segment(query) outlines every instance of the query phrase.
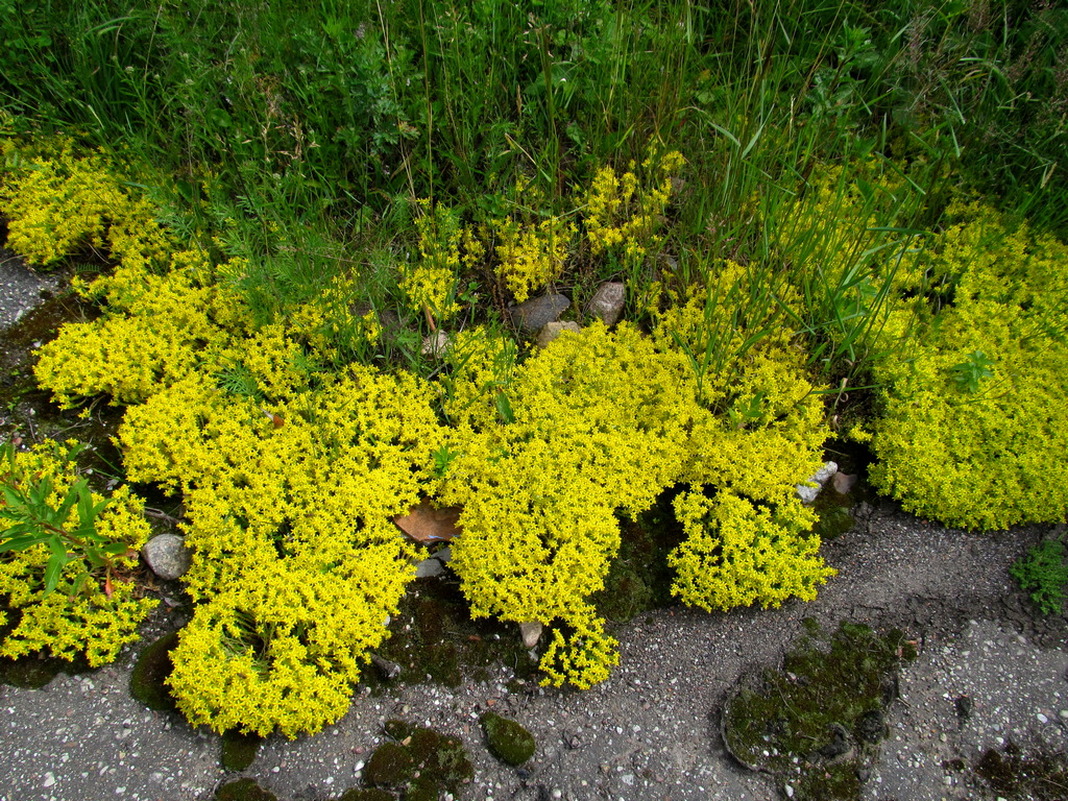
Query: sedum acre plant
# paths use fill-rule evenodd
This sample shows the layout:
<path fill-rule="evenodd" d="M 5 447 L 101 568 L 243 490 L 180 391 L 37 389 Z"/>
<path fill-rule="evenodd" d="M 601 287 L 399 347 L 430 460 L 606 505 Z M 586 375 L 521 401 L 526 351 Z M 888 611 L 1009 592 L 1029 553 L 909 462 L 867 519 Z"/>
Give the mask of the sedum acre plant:
<path fill-rule="evenodd" d="M 261 734 L 314 732 L 343 715 L 368 654 L 388 635 L 387 623 L 412 577 L 415 552 L 390 521 L 425 497 L 463 507 L 453 563 L 474 615 L 546 623 L 552 631 L 540 664 L 549 683 L 587 687 L 606 678 L 618 658 L 617 647 L 592 603 L 619 548 L 618 512 L 635 516 L 672 484 L 690 485 L 677 504 L 688 538 L 670 558 L 679 575 L 673 591 L 686 602 L 709 609 L 810 597 L 831 572 L 819 559 L 810 514 L 793 499 L 794 485 L 817 466 L 825 433 L 819 400 L 786 331 L 754 337 L 743 321 L 695 292 L 676 309 L 660 313 L 651 337 L 624 322 L 611 331 L 601 324 L 561 338 L 524 359 L 512 337 L 482 327 L 456 331 L 434 382 L 347 362 L 378 339 L 378 318 L 355 312 L 350 279 L 339 277 L 284 320 L 257 327 L 234 286 L 249 266 L 239 258 L 217 265 L 198 252 L 152 248 L 157 229 L 146 223 L 149 238 L 139 247 L 110 244 L 119 266 L 78 291 L 105 306 L 98 320 L 66 326 L 40 353 L 36 376 L 64 405 L 101 392 L 128 406 L 118 436 L 131 480 L 156 483 L 185 498 L 185 539 L 195 555 L 184 580 L 197 607 L 174 652 L 171 684 L 180 709 L 194 723 Z M 682 158 L 672 153 L 620 177 L 604 172 L 587 198 L 585 226 L 591 249 L 603 254 L 620 249 L 638 266 L 652 246 Z M 485 255 L 485 247 L 440 205 L 419 219 L 420 258 L 401 278 L 401 290 L 432 327 L 456 313 L 455 278 Z M 501 278 L 517 297 L 552 279 L 565 256 L 571 229 L 551 220 L 542 228 L 496 232 Z M 714 363 L 694 358 L 725 336 L 728 356 Z M 742 266 L 725 263 L 716 286 L 732 286 Z"/>
<path fill-rule="evenodd" d="M 114 660 L 122 646 L 137 639 L 137 627 L 157 604 L 154 600 L 140 597 L 128 575 L 137 565 L 137 552 L 151 533 L 142 513 L 143 503 L 124 486 L 106 498 L 91 492 L 77 476 L 70 445 L 49 444 L 18 455 L 8 445 L 0 483 L 4 529 L 0 534 L 0 632 L 0 656 L 15 658 L 38 650 L 70 661 L 82 655 L 93 668 Z"/>
<path fill-rule="evenodd" d="M 901 500 L 907 510 L 965 528 L 1001 528 L 1024 522 L 1058 522 L 1068 516 L 1068 468 L 1062 456 L 1068 449 L 1068 293 L 1068 248 L 1056 239 L 1032 232 L 1026 224 L 1014 225 L 988 207 L 957 202 L 947 213 L 953 223 L 940 235 L 926 258 L 926 268 L 943 290 L 935 297 L 910 301 L 890 323 L 887 337 L 915 316 L 919 304 L 925 323 L 918 336 L 906 342 L 903 357 L 879 361 L 874 374 L 882 386 L 883 410 L 870 431 L 859 435 L 870 439 L 878 460 L 871 473 L 872 482 L 881 490 Z"/>
<path fill-rule="evenodd" d="M 818 461 L 824 428 L 810 386 L 794 373 L 797 365 L 782 354 L 754 357 L 744 367 L 739 392 L 762 392 L 769 398 L 767 420 L 750 422 L 751 431 L 730 427 L 701 403 L 697 380 L 689 360 L 678 349 L 658 348 L 654 340 L 623 323 L 612 333 L 598 323 L 577 335 L 566 334 L 516 368 L 505 387 L 489 378 L 485 368 L 468 363 L 463 372 L 476 384 L 456 391 L 458 424 L 450 448 L 458 454 L 450 462 L 438 496 L 446 503 L 462 505 L 463 535 L 454 547 L 454 565 L 475 615 L 492 615 L 519 622 L 535 619 L 553 627 L 553 638 L 540 663 L 550 682 L 586 687 L 604 679 L 617 660 L 616 646 L 588 599 L 603 586 L 608 568 L 620 545 L 616 509 L 633 515 L 649 507 L 664 488 L 683 480 L 746 504 L 738 493 L 751 493 L 776 513 L 736 515 L 710 531 L 689 522 L 687 540 L 672 559 L 680 574 L 674 590 L 685 602 L 710 608 L 752 603 L 777 604 L 789 596 L 809 597 L 832 572 L 817 558 L 818 538 L 807 533 L 815 519 L 791 497 L 797 475 L 809 475 Z M 752 577 L 762 567 L 773 572 L 762 584 Z M 500 393 L 506 394 L 509 416 L 501 416 Z M 770 559 L 765 542 L 772 542 L 782 551 Z M 719 560 L 720 540 L 731 556 Z M 707 572 L 704 584 L 694 577 Z"/>

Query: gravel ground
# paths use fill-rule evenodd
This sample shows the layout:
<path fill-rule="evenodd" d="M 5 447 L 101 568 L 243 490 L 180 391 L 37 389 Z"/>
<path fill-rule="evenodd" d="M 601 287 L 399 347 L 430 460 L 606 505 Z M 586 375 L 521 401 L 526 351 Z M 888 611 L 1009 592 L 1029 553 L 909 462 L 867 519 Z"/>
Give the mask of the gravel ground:
<path fill-rule="evenodd" d="M 15 323 L 28 310 L 41 300 L 42 294 L 54 291 L 59 281 L 55 274 L 38 274 L 26 268 L 18 257 L 5 249 L 0 248 L 0 328 L 5 328 Z"/>
<path fill-rule="evenodd" d="M 462 737 L 475 767 L 475 780 L 463 794 L 465 799 L 641 799 L 758 801 L 783 797 L 771 777 L 742 768 L 725 753 L 719 733 L 719 709 L 732 684 L 752 665 L 773 665 L 801 633 L 800 619 L 812 616 L 830 629 L 843 619 L 902 629 L 921 644 L 918 658 L 904 667 L 900 681 L 901 698 L 891 706 L 887 738 L 865 786 L 865 801 L 920 801 L 987 797 L 969 769 L 985 749 L 1011 742 L 1068 749 L 1068 623 L 1061 617 L 1035 623 L 1008 575 L 1008 566 L 1047 531 L 1039 526 L 981 536 L 940 527 L 901 513 L 892 503 L 857 508 L 858 526 L 824 546 L 827 560 L 839 570 L 812 604 L 789 603 L 777 610 L 744 609 L 716 615 L 678 608 L 645 614 L 615 631 L 621 642 L 621 666 L 608 681 L 586 692 L 546 689 L 508 692 L 509 668 L 495 668 L 489 679 L 455 688 L 411 685 L 358 694 L 348 715 L 317 737 L 269 738 L 250 769 L 235 775 L 221 769 L 219 737 L 205 730 L 192 730 L 177 714 L 148 711 L 130 697 L 127 685 L 138 647 L 128 648 L 114 665 L 78 677 L 61 674 L 40 691 L 0 686 L 0 801 L 111 799 L 207 801 L 220 784 L 239 775 L 252 776 L 282 799 L 328 799 L 357 784 L 369 755 L 382 740 L 383 721 L 397 717 Z M 536 756 L 520 770 L 501 765 L 486 751 L 477 718 L 489 709 L 522 722 L 537 739 Z M 20 305 L 35 301 L 42 286 L 34 276 L 7 277 L 13 263 L 0 260 L 0 321 L 16 320 Z M 145 636 L 174 627 L 185 612 L 162 605 Z M 968 698 L 968 715 L 958 713 L 961 697 Z"/>

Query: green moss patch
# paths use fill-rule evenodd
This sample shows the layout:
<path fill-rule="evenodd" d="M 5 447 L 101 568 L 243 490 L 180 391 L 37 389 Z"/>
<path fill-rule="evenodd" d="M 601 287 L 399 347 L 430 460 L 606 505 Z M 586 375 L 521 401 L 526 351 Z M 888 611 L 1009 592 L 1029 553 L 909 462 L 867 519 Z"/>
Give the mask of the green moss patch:
<path fill-rule="evenodd" d="M 1063 753 L 1053 753 L 1041 750 L 1026 751 L 1010 741 L 1002 750 L 991 749 L 985 752 L 976 765 L 976 772 L 998 796 L 1015 801 L 1062 801 L 1068 791 L 1068 757 Z"/>
<path fill-rule="evenodd" d="M 231 771 L 242 771 L 251 766 L 255 759 L 263 738 L 231 730 L 222 735 L 221 742 L 221 763 L 224 770 Z"/>
<path fill-rule="evenodd" d="M 171 711 L 176 709 L 176 705 L 167 685 L 166 681 L 172 671 L 171 652 L 178 644 L 179 632 L 172 632 L 161 637 L 142 649 L 131 675 L 130 690 L 132 697 L 151 709 L 159 711 Z"/>
<path fill-rule="evenodd" d="M 5 684 L 26 689 L 38 689 L 44 687 L 61 672 L 71 675 L 89 672 L 90 668 L 83 659 L 72 662 L 59 658 L 42 655 L 38 653 L 23 656 L 16 660 L 0 656 L 0 684 Z"/>
<path fill-rule="evenodd" d="M 399 791 L 404 801 L 436 801 L 445 791 L 458 796 L 461 787 L 473 779 L 473 769 L 459 738 L 445 735 L 431 729 L 412 726 L 403 721 L 391 720 L 385 724 L 385 732 L 397 741 L 385 743 L 375 750 L 365 767 L 364 781 L 381 791 L 387 790 Z"/>
<path fill-rule="evenodd" d="M 806 621 L 807 637 L 784 658 L 782 670 L 767 669 L 743 676 L 725 707 L 722 720 L 723 738 L 729 752 L 748 768 L 770 772 L 782 783 L 785 793 L 799 801 L 851 801 L 860 797 L 862 773 L 870 764 L 885 733 L 884 711 L 897 694 L 897 672 L 902 661 L 914 657 L 914 651 L 901 632 L 892 631 L 880 637 L 866 626 L 844 622 L 828 638 L 813 621 Z"/>
<path fill-rule="evenodd" d="M 515 720 L 504 718 L 492 712 L 486 712 L 480 719 L 485 736 L 488 749 L 497 759 L 514 766 L 521 765 L 533 756 L 536 746 L 533 736 Z"/>
<path fill-rule="evenodd" d="M 277 801 L 277 796 L 259 786 L 256 781 L 250 778 L 243 778 L 223 784 L 217 791 L 215 797 L 216 801 Z"/>
<path fill-rule="evenodd" d="M 445 578 L 417 579 L 409 588 L 390 626 L 390 637 L 378 651 L 381 656 L 399 665 L 402 673 L 394 681 L 424 683 L 428 681 L 452 687 L 459 686 L 467 676 L 479 681 L 486 677 L 486 667 L 496 664 L 510 665 L 521 680 L 537 674 L 537 662 L 531 659 L 514 624 L 491 619 L 472 620 L 470 607 L 460 591 L 458 582 Z M 363 671 L 361 682 L 377 689 L 387 682 L 371 667 Z"/>

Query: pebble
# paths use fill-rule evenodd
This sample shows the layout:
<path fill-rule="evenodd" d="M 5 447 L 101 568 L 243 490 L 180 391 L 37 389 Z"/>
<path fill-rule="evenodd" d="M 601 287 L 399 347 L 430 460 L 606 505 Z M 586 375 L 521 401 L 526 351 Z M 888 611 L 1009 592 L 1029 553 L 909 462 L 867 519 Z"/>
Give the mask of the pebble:
<path fill-rule="evenodd" d="M 1036 717 L 1040 723 L 1045 724 L 1049 721 L 1048 717 L 1044 714 L 1038 713 Z"/>

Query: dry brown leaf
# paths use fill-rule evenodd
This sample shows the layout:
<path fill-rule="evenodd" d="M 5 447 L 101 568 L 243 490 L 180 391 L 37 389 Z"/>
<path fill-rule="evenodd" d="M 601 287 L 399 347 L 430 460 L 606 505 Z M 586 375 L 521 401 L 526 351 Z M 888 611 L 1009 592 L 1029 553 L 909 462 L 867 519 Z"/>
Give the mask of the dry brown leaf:
<path fill-rule="evenodd" d="M 410 510 L 407 515 L 394 517 L 394 523 L 414 541 L 424 544 L 445 541 L 449 541 L 462 533 L 457 523 L 461 511 L 460 507 L 446 507 L 438 509 L 432 506 L 428 500 L 424 499 Z"/>

